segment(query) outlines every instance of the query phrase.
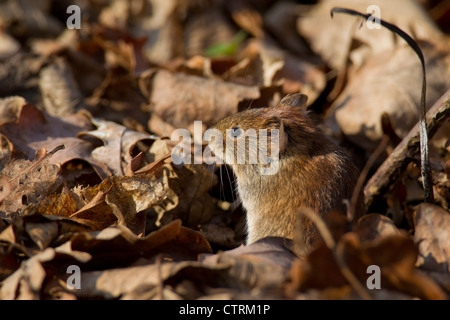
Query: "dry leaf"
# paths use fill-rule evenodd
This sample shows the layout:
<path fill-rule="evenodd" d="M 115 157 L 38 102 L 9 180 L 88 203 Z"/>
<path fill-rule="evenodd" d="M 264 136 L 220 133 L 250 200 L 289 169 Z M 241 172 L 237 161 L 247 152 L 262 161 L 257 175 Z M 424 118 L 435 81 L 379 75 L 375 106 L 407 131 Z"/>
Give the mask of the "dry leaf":
<path fill-rule="evenodd" d="M 128 129 L 124 126 L 113 122 L 92 118 L 91 121 L 97 128 L 96 130 L 85 132 L 81 132 L 77 135 L 81 138 L 88 136 L 92 136 L 99 139 L 103 142 L 103 145 L 96 148 L 91 153 L 93 158 L 99 162 L 105 164 L 114 175 L 124 176 L 132 159 L 132 152 L 137 143 L 141 141 L 148 142 L 152 142 L 156 137 L 148 135 Z"/>
<path fill-rule="evenodd" d="M 393 1 L 387 0 L 379 0 L 375 3 L 370 0 L 323 0 L 303 16 L 299 17 L 297 25 L 298 32 L 309 41 L 311 48 L 323 58 L 332 68 L 339 69 L 345 67 L 348 57 L 356 67 L 362 66 L 366 59 L 384 51 L 391 51 L 397 46 L 397 42 L 388 29 L 370 29 L 365 22 L 359 30 L 358 28 L 361 23 L 360 19 L 337 15 L 331 19 L 330 12 L 333 7 L 345 7 L 361 12 L 366 12 L 374 5 L 378 6 L 380 11 L 374 15 L 381 15 L 382 19 L 394 24 L 417 39 L 423 39 L 441 41 L 442 34 L 429 17 L 418 1 L 402 0 Z M 352 42 L 357 44 L 352 48 Z M 348 53 L 350 46 L 352 51 Z"/>
<path fill-rule="evenodd" d="M 99 162 L 92 158 L 91 153 L 94 147 L 91 143 L 80 139 L 76 137 L 79 132 L 91 129 L 93 126 L 88 117 L 82 113 L 66 116 L 63 118 L 52 117 L 41 111 L 36 107 L 30 104 L 26 104 L 21 107 L 17 122 L 13 123 L 6 123 L 0 126 L 0 133 L 6 137 L 12 144 L 13 148 L 13 152 L 18 152 L 25 155 L 29 159 L 34 158 L 35 152 L 45 146 L 46 150 L 51 150 L 60 145 L 64 145 L 65 149 L 55 154 L 51 159 L 51 163 L 63 165 L 68 162 L 75 159 L 80 159 L 88 162 L 96 171 L 100 177 L 106 178 L 110 173 L 106 165 Z"/>
<path fill-rule="evenodd" d="M 436 271 L 446 273 L 450 273 L 450 213 L 443 209 L 433 204 L 429 204 L 423 203 L 418 206 L 414 216 L 414 229 L 415 227 L 414 240 L 418 244 L 419 256 L 417 261 L 417 265 L 426 270 Z"/>
<path fill-rule="evenodd" d="M 362 67 L 349 75 L 350 79 L 344 90 L 331 107 L 331 112 L 328 125 L 333 128 L 335 121 L 347 138 L 364 149 L 371 149 L 375 148 L 382 136 L 381 117 L 383 113 L 388 113 L 394 130 L 398 137 L 403 138 L 417 122 L 419 118 L 420 90 L 422 76 L 420 62 L 407 45 L 401 44 L 391 51 L 385 51 L 369 58 Z M 445 47 L 422 43 L 422 48 L 426 61 L 427 83 L 427 106 L 429 107 L 444 94 L 450 86 L 450 63 L 449 54 L 450 46 Z"/>
<path fill-rule="evenodd" d="M 40 73 L 39 84 L 42 96 L 45 111 L 52 116 L 62 116 L 73 113 L 78 109 L 83 106 L 83 97 L 72 74 L 70 67 L 64 58 L 58 58 L 49 65 L 43 68 Z"/>
<path fill-rule="evenodd" d="M 359 236 L 362 242 L 374 240 L 381 237 L 381 238 L 386 237 L 392 235 L 401 235 L 402 233 L 394 224 L 392 220 L 387 217 L 383 215 L 373 213 L 371 214 L 367 214 L 360 218 L 354 230 Z"/>
<path fill-rule="evenodd" d="M 179 73 L 172 73 L 162 70 L 150 70 L 142 76 L 140 84 L 141 89 L 148 98 L 151 105 L 151 111 L 172 125 L 178 128 L 190 128 L 195 120 L 203 121 L 203 124 L 208 127 L 224 117 L 233 113 L 237 112 L 239 103 L 248 100 L 259 98 L 259 90 L 255 87 L 244 86 L 227 82 L 216 80 L 211 80 L 200 77 L 187 75 Z"/>
<path fill-rule="evenodd" d="M 380 267 L 381 287 L 399 291 L 423 299 L 445 299 L 445 294 L 439 286 L 432 280 L 415 268 L 415 263 L 418 251 L 414 243 L 404 236 L 393 235 L 361 243 L 355 233 L 348 233 L 339 240 L 339 244 L 343 249 L 342 256 L 350 270 L 364 286 L 370 274 L 365 273 L 371 264 Z M 297 264 L 293 266 L 292 271 L 293 278 L 301 288 L 316 288 L 339 287 L 347 284 L 347 280 L 343 276 L 331 252 L 326 246 L 322 245 L 311 251 L 306 258 L 306 264 Z"/>

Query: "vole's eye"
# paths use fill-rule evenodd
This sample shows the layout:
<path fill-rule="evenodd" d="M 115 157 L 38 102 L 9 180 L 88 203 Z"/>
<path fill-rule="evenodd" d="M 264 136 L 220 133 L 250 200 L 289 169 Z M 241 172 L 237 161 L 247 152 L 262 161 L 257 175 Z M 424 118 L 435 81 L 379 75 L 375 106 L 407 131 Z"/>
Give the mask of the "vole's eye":
<path fill-rule="evenodd" d="M 231 127 L 230 133 L 231 137 L 235 139 L 241 135 L 242 131 L 242 129 L 237 126 L 236 126 L 232 128 Z"/>

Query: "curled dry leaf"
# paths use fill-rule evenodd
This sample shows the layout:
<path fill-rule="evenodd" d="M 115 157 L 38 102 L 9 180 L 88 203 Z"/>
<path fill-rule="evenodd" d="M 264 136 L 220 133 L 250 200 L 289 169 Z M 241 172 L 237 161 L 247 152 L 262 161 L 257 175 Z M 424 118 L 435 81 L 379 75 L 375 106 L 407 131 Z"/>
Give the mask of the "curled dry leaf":
<path fill-rule="evenodd" d="M 108 177 L 99 184 L 93 187 L 79 188 L 77 187 L 71 190 L 64 188 L 60 194 L 52 194 L 42 201 L 37 210 L 40 214 L 51 215 L 56 215 L 68 217 L 79 223 L 87 226 L 94 230 L 100 230 L 113 224 L 125 225 L 138 233 L 145 231 L 145 220 L 142 212 L 156 205 L 165 199 L 165 193 L 161 181 L 149 175 L 142 174 L 138 175 L 121 177 L 117 176 Z"/>
<path fill-rule="evenodd" d="M 67 267 L 74 264 L 78 265 L 85 262 L 89 259 L 89 255 L 85 253 L 81 253 L 61 248 L 47 248 L 28 259 L 23 261 L 20 267 L 13 274 L 3 281 L 0 287 L 0 300 L 36 300 L 41 299 L 45 282 L 49 280 L 48 276 L 56 272 L 66 273 Z"/>
<path fill-rule="evenodd" d="M 152 207 L 151 210 L 154 213 L 153 218 L 156 226 L 163 225 L 176 219 L 180 219 L 188 226 L 198 227 L 197 225 L 207 222 L 217 210 L 217 200 L 212 197 L 208 192 L 217 182 L 217 177 L 203 166 L 194 164 L 177 166 L 169 163 L 164 165 L 160 171 L 162 171 L 162 181 L 167 197 L 164 201 Z M 160 139 L 154 142 L 149 151 L 156 159 L 162 159 L 170 154 L 170 148 L 167 140 Z"/>
<path fill-rule="evenodd" d="M 423 269 L 433 271 L 448 273 L 450 272 L 450 213 L 436 205 L 424 203 L 418 206 L 414 214 L 414 226 L 415 230 L 414 235 L 414 240 L 417 244 L 419 251 L 417 265 Z"/>
<path fill-rule="evenodd" d="M 134 148 L 138 142 L 152 142 L 157 137 L 148 135 L 128 129 L 126 127 L 114 122 L 91 118 L 91 121 L 98 129 L 86 132 L 81 132 L 77 135 L 81 138 L 88 136 L 91 136 L 100 139 L 103 143 L 103 145 L 96 148 L 91 153 L 93 158 L 99 162 L 105 164 L 113 174 L 121 176 L 132 173 L 127 168 L 129 167 L 132 160 L 132 153 Z"/>

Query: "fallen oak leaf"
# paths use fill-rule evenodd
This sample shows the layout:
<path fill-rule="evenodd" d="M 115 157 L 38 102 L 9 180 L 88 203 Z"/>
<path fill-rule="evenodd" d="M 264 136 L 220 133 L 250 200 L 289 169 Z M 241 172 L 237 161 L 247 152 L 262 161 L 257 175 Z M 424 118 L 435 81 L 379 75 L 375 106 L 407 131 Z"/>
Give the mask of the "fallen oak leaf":
<path fill-rule="evenodd" d="M 157 140 L 155 136 L 145 134 L 131 130 L 126 127 L 111 121 L 102 120 L 91 117 L 90 120 L 97 128 L 96 130 L 78 133 L 78 137 L 82 138 L 88 136 L 92 136 L 99 139 L 103 142 L 103 145 L 95 148 L 91 153 L 93 158 L 107 166 L 111 171 L 115 175 L 123 176 L 126 172 L 128 167 L 133 159 L 131 156 L 132 151 L 138 142 L 145 141 L 152 141 Z"/>
<path fill-rule="evenodd" d="M 167 196 L 165 200 L 151 208 L 152 215 L 148 215 L 154 220 L 155 227 L 159 227 L 179 218 L 188 226 L 197 228 L 199 224 L 207 222 L 212 216 L 216 210 L 216 201 L 208 192 L 217 181 L 217 176 L 202 165 L 176 165 L 169 163 L 165 163 L 162 168 L 162 179 L 165 192 Z M 154 142 L 148 152 L 157 159 L 161 159 L 168 156 L 171 151 L 171 142 L 163 139 L 159 139 Z M 166 161 L 170 161 L 168 157 Z"/>
<path fill-rule="evenodd" d="M 94 230 L 101 230 L 113 224 L 120 224 L 125 225 L 133 229 L 137 228 L 141 233 L 145 223 L 142 220 L 142 212 L 163 201 L 166 197 L 161 180 L 151 175 L 142 174 L 138 174 L 133 176 L 112 176 L 105 179 L 98 185 L 91 187 L 79 188 L 77 187 L 70 190 L 64 187 L 60 194 L 53 194 L 44 199 L 36 210 L 40 214 L 64 216 L 84 225 L 88 226 Z"/>
<path fill-rule="evenodd" d="M 56 190 L 62 182 L 60 174 L 60 167 L 50 163 L 51 157 L 58 151 L 64 149 L 64 146 L 58 146 L 48 154 L 45 148 L 40 149 L 37 153 L 35 159 L 31 162 L 27 160 L 11 160 L 4 167 L 2 172 L 5 176 L 9 176 L 5 190 L 9 188 L 9 192 L 0 203 L 0 209 L 8 214 L 15 212 L 20 212 L 24 210 L 30 205 L 37 203 L 42 199 Z"/>
<path fill-rule="evenodd" d="M 18 112 L 17 121 L 5 123 L 0 126 L 0 132 L 9 142 L 12 146 L 12 154 L 22 153 L 29 159 L 34 158 L 36 152 L 43 147 L 50 150 L 60 145 L 65 145 L 65 149 L 51 157 L 51 163 L 63 166 L 72 160 L 79 159 L 90 164 L 102 180 L 112 174 L 106 165 L 94 159 L 91 155 L 94 146 L 90 142 L 82 140 L 76 137 L 78 133 L 92 128 L 93 126 L 86 113 L 81 112 L 63 117 L 52 117 L 43 111 L 39 110 L 36 106 L 29 104 L 25 104 L 20 107 Z"/>

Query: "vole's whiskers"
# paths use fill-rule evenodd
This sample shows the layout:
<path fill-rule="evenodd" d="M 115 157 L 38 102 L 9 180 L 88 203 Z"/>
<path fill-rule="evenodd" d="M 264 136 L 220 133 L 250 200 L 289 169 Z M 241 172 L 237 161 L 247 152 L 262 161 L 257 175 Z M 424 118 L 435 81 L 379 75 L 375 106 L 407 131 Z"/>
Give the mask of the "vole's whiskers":
<path fill-rule="evenodd" d="M 226 165 L 225 168 L 227 175 L 230 186 L 230 188 L 232 191 L 232 199 L 234 203 L 235 200 L 234 195 L 235 189 L 233 187 L 231 177 L 229 173 L 228 167 Z"/>
<path fill-rule="evenodd" d="M 225 193 L 223 181 L 223 176 L 222 169 L 223 165 L 222 164 L 219 168 L 219 181 L 220 179 L 219 193 L 222 200 L 225 200 Z"/>

